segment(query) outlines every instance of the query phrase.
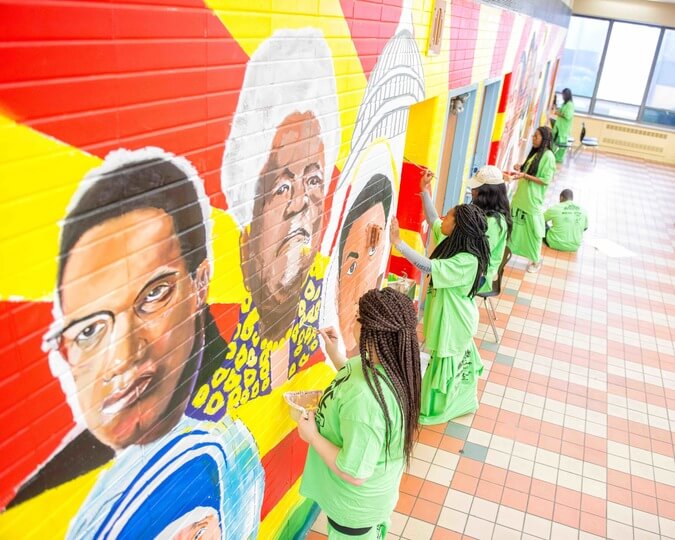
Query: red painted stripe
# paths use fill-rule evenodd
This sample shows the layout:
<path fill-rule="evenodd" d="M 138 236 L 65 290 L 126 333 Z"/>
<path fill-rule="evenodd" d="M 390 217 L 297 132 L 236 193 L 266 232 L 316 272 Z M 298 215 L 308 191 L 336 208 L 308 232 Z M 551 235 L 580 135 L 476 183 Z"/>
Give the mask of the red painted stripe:
<path fill-rule="evenodd" d="M 183 8 L 169 10 L 162 6 L 112 6 L 94 3 L 77 3 L 50 5 L 33 1 L 0 4 L 0 20 L 11 21 L 0 29 L 0 37 L 7 45 L 0 49 L 0 63 L 4 68 L 0 77 L 0 108 L 13 119 L 74 146 L 103 157 L 111 150 L 121 147 L 132 149 L 154 144 L 179 155 L 186 155 L 204 177 L 207 193 L 212 196 L 212 204 L 224 208 L 226 204 L 220 189 L 220 168 L 223 151 L 248 58 L 212 11 L 205 9 L 202 0 L 182 0 Z"/>
<path fill-rule="evenodd" d="M 401 15 L 402 7 L 402 0 L 392 0 L 373 2 L 350 0 L 340 0 L 341 7 L 351 35 L 352 41 L 355 47 L 365 75 L 368 79 L 379 57 L 391 37 L 395 35 Z"/>
<path fill-rule="evenodd" d="M 261 515 L 261 519 L 265 518 L 270 511 L 274 508 L 294 483 L 299 479 L 302 474 L 308 447 L 300 438 L 296 428 L 284 438 L 276 447 L 271 450 L 261 459 L 265 472 L 265 491 Z"/>

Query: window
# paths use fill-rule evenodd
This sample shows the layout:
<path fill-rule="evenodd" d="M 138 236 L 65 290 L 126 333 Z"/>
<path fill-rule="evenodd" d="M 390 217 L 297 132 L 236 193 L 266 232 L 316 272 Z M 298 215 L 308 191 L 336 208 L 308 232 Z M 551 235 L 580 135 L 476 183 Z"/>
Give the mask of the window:
<path fill-rule="evenodd" d="M 675 30 L 667 29 L 664 34 L 647 98 L 644 112 L 643 121 L 675 127 Z"/>
<path fill-rule="evenodd" d="M 573 90 L 576 111 L 588 112 L 595 86 L 610 21 L 580 17 L 572 17 L 568 31 L 567 37 L 556 88 L 559 92 L 564 88 L 569 88 Z"/>
<path fill-rule="evenodd" d="M 572 16 L 569 27 L 556 86 L 558 94 L 565 87 L 572 89 L 576 111 L 627 120 L 675 127 L 675 29 L 588 17 Z"/>
<path fill-rule="evenodd" d="M 644 25 L 615 22 L 612 27 L 595 103 L 594 113 L 630 120 L 637 120 L 639 111 L 644 95 L 661 29 Z"/>

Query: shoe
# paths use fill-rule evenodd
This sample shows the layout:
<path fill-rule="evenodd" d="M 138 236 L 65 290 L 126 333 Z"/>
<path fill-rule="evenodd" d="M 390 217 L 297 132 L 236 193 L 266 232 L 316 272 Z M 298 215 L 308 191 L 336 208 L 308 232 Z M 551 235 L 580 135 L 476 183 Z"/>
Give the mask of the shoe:
<path fill-rule="evenodd" d="M 539 262 L 534 263 L 534 262 L 529 264 L 527 268 L 527 272 L 531 273 L 535 273 L 539 271 L 542 265 L 542 260 L 537 261 Z"/>

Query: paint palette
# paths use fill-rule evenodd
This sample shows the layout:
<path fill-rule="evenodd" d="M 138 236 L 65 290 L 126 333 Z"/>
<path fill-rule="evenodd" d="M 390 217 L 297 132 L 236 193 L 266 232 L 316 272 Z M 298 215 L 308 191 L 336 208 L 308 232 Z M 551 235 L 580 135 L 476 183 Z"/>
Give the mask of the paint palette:
<path fill-rule="evenodd" d="M 317 409 L 323 392 L 319 390 L 315 390 L 311 391 L 306 391 L 288 392 L 284 393 L 284 400 L 288 403 L 290 410 L 290 414 L 293 420 L 297 422 L 300 420 L 301 416 L 305 416 L 308 411 L 313 411 Z"/>

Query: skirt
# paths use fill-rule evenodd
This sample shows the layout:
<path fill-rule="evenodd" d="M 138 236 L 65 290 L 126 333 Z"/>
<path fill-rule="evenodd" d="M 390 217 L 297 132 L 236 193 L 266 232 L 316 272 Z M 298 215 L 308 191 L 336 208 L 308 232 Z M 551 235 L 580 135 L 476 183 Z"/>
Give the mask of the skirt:
<path fill-rule="evenodd" d="M 477 388 L 478 377 L 483 373 L 483 367 L 476 344 L 472 339 L 465 352 L 458 355 L 447 357 L 439 357 L 433 354 L 423 378 L 422 387 L 420 424 L 426 425 L 441 424 L 474 411 L 478 409 Z"/>
<path fill-rule="evenodd" d="M 511 211 L 513 222 L 512 232 L 508 245 L 513 254 L 522 256 L 535 263 L 539 261 L 541 252 L 542 242 L 545 232 L 545 226 L 543 214 L 539 212 L 535 214 L 530 214 L 518 208 L 511 207 Z"/>

